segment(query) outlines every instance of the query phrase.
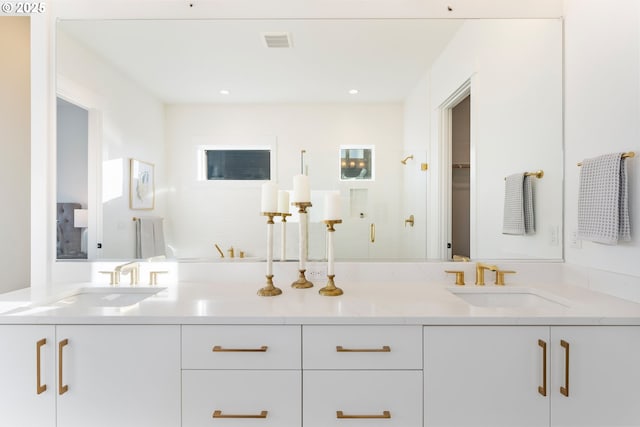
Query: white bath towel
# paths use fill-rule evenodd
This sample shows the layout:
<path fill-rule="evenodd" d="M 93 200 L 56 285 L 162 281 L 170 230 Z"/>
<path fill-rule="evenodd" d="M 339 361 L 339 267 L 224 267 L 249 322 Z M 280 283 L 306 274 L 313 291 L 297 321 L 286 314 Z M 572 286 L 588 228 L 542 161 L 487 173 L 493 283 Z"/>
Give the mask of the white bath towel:
<path fill-rule="evenodd" d="M 166 251 L 164 239 L 163 224 L 163 218 L 159 217 L 144 217 L 136 219 L 136 240 L 135 244 L 136 258 L 148 258 L 156 256 L 166 255 Z"/>
<path fill-rule="evenodd" d="M 531 176 L 527 176 L 523 173 L 509 175 L 505 180 L 505 193 L 504 204 L 503 227 L 503 234 L 518 235 L 535 234 L 534 190 Z"/>
<path fill-rule="evenodd" d="M 623 153 L 613 153 L 589 159 L 583 161 L 580 173 L 578 203 L 578 238 L 604 244 L 617 244 L 620 240 L 628 242 L 631 238 L 628 202 L 627 177 Z"/>

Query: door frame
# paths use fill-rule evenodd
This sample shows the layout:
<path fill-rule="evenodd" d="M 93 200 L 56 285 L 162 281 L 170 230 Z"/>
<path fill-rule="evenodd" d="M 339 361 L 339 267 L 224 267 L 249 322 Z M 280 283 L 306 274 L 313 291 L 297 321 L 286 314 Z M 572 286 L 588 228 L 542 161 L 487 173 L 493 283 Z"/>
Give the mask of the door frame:
<path fill-rule="evenodd" d="M 89 260 L 101 258 L 102 250 L 97 247 L 98 242 L 102 242 L 102 137 L 103 133 L 102 112 L 98 106 L 100 103 L 92 93 L 59 75 L 56 97 L 64 100 L 88 111 L 88 194 L 87 204 L 88 210 L 87 249 L 87 256 Z"/>

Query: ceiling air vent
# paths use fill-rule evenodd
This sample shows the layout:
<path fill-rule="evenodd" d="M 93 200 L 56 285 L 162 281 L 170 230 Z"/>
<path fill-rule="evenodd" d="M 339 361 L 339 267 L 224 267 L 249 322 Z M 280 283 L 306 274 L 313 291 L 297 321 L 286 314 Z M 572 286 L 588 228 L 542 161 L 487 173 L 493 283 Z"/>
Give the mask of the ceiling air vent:
<path fill-rule="evenodd" d="M 270 32 L 268 33 L 262 33 L 262 37 L 265 43 L 268 48 L 292 48 L 292 42 L 290 33 L 286 32 Z"/>

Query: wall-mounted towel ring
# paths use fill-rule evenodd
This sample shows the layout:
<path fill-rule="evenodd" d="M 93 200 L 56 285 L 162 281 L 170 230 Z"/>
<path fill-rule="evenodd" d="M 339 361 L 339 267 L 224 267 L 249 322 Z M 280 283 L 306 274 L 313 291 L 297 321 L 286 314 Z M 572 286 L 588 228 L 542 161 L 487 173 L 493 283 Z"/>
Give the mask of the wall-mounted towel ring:
<path fill-rule="evenodd" d="M 622 158 L 631 158 L 635 157 L 635 152 L 631 151 L 632 152 L 627 152 L 622 154 Z M 578 161 L 577 166 L 579 166 L 579 167 L 583 165 L 583 163 Z"/>

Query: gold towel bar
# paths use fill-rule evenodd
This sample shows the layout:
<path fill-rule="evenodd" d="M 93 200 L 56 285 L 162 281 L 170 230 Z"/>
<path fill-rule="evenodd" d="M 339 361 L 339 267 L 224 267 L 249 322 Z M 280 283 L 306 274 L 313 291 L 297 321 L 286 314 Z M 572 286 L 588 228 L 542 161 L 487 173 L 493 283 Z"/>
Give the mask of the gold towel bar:
<path fill-rule="evenodd" d="M 632 151 L 630 152 L 623 153 L 622 158 L 631 158 L 635 157 L 635 152 Z M 577 166 L 582 166 L 583 163 L 578 161 Z"/>
<path fill-rule="evenodd" d="M 132 220 L 134 221 L 136 221 L 140 218 L 136 217 L 133 217 Z"/>
<path fill-rule="evenodd" d="M 532 176 L 537 178 L 540 179 L 544 176 L 544 171 L 542 170 L 537 170 L 539 171 L 531 172 L 526 172 L 525 171 L 524 176 Z M 505 179 L 506 181 L 506 176 Z"/>

